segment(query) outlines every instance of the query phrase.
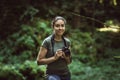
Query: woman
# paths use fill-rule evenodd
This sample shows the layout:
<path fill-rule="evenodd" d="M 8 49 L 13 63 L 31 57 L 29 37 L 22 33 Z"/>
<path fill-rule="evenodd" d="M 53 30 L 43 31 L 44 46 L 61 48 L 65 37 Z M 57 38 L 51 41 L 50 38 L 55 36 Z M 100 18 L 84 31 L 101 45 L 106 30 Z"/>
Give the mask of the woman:
<path fill-rule="evenodd" d="M 70 65 L 71 61 L 70 48 L 70 40 L 67 38 L 63 37 L 63 35 L 65 31 L 65 27 L 66 21 L 63 17 L 59 16 L 58 16 L 54 18 L 52 22 L 53 34 L 44 39 L 44 40 L 41 47 L 37 57 L 37 61 L 38 65 L 41 65 L 46 64 L 47 66 L 47 70 L 46 72 L 47 76 L 47 80 L 70 80 L 70 72 L 68 66 L 69 63 Z"/>

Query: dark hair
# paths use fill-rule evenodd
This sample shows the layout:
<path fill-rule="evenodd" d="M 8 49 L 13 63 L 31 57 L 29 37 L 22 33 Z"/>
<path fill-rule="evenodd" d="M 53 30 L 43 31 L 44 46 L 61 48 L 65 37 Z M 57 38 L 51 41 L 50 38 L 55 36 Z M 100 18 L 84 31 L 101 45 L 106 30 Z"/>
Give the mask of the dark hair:
<path fill-rule="evenodd" d="M 56 21 L 59 20 L 63 20 L 66 25 L 66 21 L 65 18 L 64 18 L 60 16 L 57 16 L 52 20 L 51 25 L 53 27 Z"/>

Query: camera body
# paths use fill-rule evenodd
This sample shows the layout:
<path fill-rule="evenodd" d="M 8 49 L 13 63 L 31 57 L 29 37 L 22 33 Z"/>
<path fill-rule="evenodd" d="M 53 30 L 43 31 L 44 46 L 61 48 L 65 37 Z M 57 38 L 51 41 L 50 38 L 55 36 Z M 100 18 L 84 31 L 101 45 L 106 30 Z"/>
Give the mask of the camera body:
<path fill-rule="evenodd" d="M 67 47 L 63 47 L 62 50 L 65 54 L 66 56 L 70 56 L 71 53 L 69 48 Z"/>

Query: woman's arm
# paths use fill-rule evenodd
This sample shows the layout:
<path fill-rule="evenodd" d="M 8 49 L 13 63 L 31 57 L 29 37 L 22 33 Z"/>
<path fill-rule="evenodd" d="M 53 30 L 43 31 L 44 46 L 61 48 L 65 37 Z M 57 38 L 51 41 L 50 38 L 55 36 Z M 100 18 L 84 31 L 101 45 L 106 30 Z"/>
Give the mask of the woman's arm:
<path fill-rule="evenodd" d="M 45 58 L 45 57 L 47 53 L 47 49 L 43 47 L 41 47 L 37 57 L 37 63 L 38 65 L 42 65 L 51 63 L 55 61 L 60 57 L 62 56 L 62 54 L 57 52 L 56 52 L 54 56 L 49 58 Z"/>
<path fill-rule="evenodd" d="M 55 61 L 55 57 L 47 58 L 45 58 L 45 57 L 47 53 L 47 49 L 43 47 L 41 47 L 37 57 L 37 64 L 40 65 L 48 64 L 54 61 Z"/>

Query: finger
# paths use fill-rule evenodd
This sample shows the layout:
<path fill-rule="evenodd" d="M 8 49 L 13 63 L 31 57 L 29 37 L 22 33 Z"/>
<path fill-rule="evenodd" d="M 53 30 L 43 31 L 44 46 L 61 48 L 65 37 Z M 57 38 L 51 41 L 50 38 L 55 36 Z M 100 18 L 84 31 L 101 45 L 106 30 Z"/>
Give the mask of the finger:
<path fill-rule="evenodd" d="M 64 58 L 63 54 L 61 57 L 62 58 Z"/>
<path fill-rule="evenodd" d="M 62 49 L 58 49 L 57 51 L 60 52 L 58 51 L 62 51 Z"/>

